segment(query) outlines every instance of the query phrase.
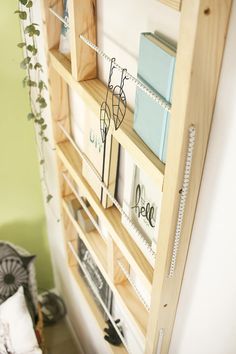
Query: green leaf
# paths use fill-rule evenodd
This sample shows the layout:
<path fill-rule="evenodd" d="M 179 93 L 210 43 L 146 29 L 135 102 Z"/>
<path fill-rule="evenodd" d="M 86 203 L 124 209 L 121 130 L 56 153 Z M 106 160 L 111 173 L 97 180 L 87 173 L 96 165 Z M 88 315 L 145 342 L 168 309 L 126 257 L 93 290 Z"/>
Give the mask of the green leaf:
<path fill-rule="evenodd" d="M 51 202 L 50 201 L 53 197 L 51 194 L 48 194 L 46 198 L 47 203 Z"/>
<path fill-rule="evenodd" d="M 43 130 L 46 130 L 47 126 L 47 124 L 45 124 L 41 126 L 42 131 Z"/>
<path fill-rule="evenodd" d="M 42 109 L 48 106 L 47 105 L 45 98 L 41 96 L 39 96 L 36 100 L 39 104 Z"/>
<path fill-rule="evenodd" d="M 44 164 L 45 160 L 43 159 L 40 160 L 40 165 Z"/>
<path fill-rule="evenodd" d="M 18 43 L 17 46 L 17 47 L 22 48 L 27 45 L 26 44 L 25 42 L 20 42 L 22 43 Z"/>
<path fill-rule="evenodd" d="M 26 5 L 28 1 L 29 0 L 19 0 L 19 1 L 22 5 Z"/>
<path fill-rule="evenodd" d="M 27 115 L 27 119 L 30 120 L 35 119 L 35 116 L 32 112 Z"/>
<path fill-rule="evenodd" d="M 26 69 L 27 68 L 27 64 L 29 64 L 31 59 L 30 57 L 26 57 L 26 59 L 25 57 L 21 63 L 20 62 L 20 66 L 22 69 Z"/>
<path fill-rule="evenodd" d="M 22 83 L 24 88 L 25 86 L 26 88 L 27 79 L 28 81 L 28 76 L 27 76 L 23 79 Z"/>
<path fill-rule="evenodd" d="M 47 89 L 47 87 L 45 83 L 43 82 L 45 81 L 40 80 L 38 84 L 38 89 L 39 87 L 40 93 L 43 89 L 43 88 Z"/>
<path fill-rule="evenodd" d="M 19 18 L 23 20 L 26 20 L 27 18 L 27 13 L 24 11 L 23 11 L 19 14 Z"/>
<path fill-rule="evenodd" d="M 18 14 L 19 14 L 19 18 L 23 20 L 27 19 L 27 13 L 24 11 L 17 10 L 13 13 Z"/>
<path fill-rule="evenodd" d="M 32 52 L 33 55 L 36 55 L 38 51 L 36 47 L 32 45 L 27 45 L 27 47 L 26 47 L 28 51 Z"/>
<path fill-rule="evenodd" d="M 38 122 L 41 126 L 44 122 L 44 119 L 42 118 L 40 118 Z"/>
<path fill-rule="evenodd" d="M 35 26 L 37 26 L 37 24 L 33 23 L 25 27 L 24 32 L 24 33 L 29 35 L 31 37 L 35 35 L 39 36 L 40 32 L 41 31 L 37 30 Z"/>
<path fill-rule="evenodd" d="M 29 63 L 29 69 L 32 70 L 33 68 L 33 64 L 31 63 Z"/>
<path fill-rule="evenodd" d="M 42 69 L 42 65 L 41 64 L 37 62 L 34 66 L 34 69 Z"/>
<path fill-rule="evenodd" d="M 34 31 L 35 28 L 34 27 L 31 23 L 30 25 L 26 26 L 24 30 L 25 35 L 26 34 L 31 32 Z"/>
<path fill-rule="evenodd" d="M 33 2 L 31 1 L 30 0 L 26 6 L 27 8 L 31 8 L 33 6 Z"/>
<path fill-rule="evenodd" d="M 37 87 L 37 83 L 34 81 L 29 79 L 27 82 L 27 85 L 30 87 Z"/>
<path fill-rule="evenodd" d="M 38 84 L 38 87 L 41 92 L 43 88 L 44 87 L 43 82 L 41 79 Z"/>
<path fill-rule="evenodd" d="M 43 139 L 46 143 L 47 142 L 50 140 L 46 137 L 43 137 Z"/>

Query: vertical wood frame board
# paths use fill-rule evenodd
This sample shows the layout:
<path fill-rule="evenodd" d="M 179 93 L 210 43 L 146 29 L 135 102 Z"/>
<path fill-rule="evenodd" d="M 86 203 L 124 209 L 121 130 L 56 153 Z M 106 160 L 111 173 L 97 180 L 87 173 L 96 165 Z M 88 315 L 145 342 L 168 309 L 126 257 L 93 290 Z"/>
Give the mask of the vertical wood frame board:
<path fill-rule="evenodd" d="M 201 0 L 191 2 L 187 0 L 183 0 L 182 5 L 180 31 L 177 56 L 176 75 L 174 85 L 172 110 L 163 195 L 159 236 L 157 247 L 160 251 L 156 264 L 154 275 L 151 308 L 148 327 L 147 338 L 146 354 L 156 354 L 158 339 L 163 330 L 164 335 L 161 345 L 160 354 L 167 354 L 174 322 L 187 254 L 195 213 L 204 164 L 216 95 L 231 6 L 231 0 L 223 1 L 219 0 L 215 1 Z M 173 278 L 168 277 L 169 272 L 176 226 L 179 197 L 179 192 L 182 188 L 184 165 L 186 156 L 188 136 L 188 130 L 190 126 L 194 126 L 196 130 L 196 136 L 188 196 L 186 204 L 176 267 Z"/>
<path fill-rule="evenodd" d="M 91 41 L 96 45 L 96 0 L 69 0 L 69 13 L 70 31 L 71 53 L 72 74 L 73 78 L 77 81 L 81 81 L 85 80 L 94 79 L 97 77 L 97 61 L 96 52 L 86 45 L 79 37 L 81 34 Z"/>

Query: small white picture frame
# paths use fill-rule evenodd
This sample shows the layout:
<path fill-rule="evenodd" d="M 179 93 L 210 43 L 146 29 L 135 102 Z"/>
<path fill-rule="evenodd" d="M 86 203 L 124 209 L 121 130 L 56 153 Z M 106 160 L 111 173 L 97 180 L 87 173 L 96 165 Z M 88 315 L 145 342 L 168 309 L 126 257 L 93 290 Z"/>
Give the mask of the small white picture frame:
<path fill-rule="evenodd" d="M 162 195 L 162 191 L 152 183 L 150 177 L 142 170 L 137 167 L 129 154 L 125 151 L 124 183 L 123 210 L 131 221 L 151 247 L 154 253 L 156 249 L 159 226 Z M 136 238 L 135 234 L 127 220 L 123 215 L 122 217 L 122 222 L 133 238 L 134 239 Z"/>

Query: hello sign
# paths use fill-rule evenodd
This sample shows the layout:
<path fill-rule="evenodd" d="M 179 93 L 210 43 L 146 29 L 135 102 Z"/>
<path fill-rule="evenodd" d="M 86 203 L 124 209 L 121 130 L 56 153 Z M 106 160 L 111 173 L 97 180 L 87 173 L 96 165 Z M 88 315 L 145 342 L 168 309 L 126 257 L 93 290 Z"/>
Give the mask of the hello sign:
<path fill-rule="evenodd" d="M 145 190 L 143 185 L 138 184 L 136 187 L 134 198 L 134 206 L 131 207 L 131 209 L 134 209 L 135 213 L 136 213 L 138 218 L 143 218 L 145 223 L 149 225 L 150 227 L 154 228 L 156 223 L 156 207 L 148 201 L 145 200 Z"/>

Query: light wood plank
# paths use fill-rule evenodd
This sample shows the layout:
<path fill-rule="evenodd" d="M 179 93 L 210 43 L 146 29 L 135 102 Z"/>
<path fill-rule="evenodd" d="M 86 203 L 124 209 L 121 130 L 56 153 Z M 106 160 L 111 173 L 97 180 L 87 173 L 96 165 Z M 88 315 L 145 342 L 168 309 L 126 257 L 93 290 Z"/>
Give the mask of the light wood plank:
<path fill-rule="evenodd" d="M 158 0 L 162 3 L 176 10 L 180 11 L 181 9 L 182 0 Z"/>
<path fill-rule="evenodd" d="M 119 145 L 116 139 L 114 139 L 110 132 L 107 136 L 105 153 L 104 162 L 104 175 L 103 180 L 108 189 L 112 196 L 116 195 L 115 194 L 116 185 L 117 171 L 118 166 L 119 150 Z M 113 203 L 109 197 L 107 195 L 105 191 L 103 191 L 101 201 L 104 208 L 112 207 Z"/>
<path fill-rule="evenodd" d="M 129 269 L 129 264 L 114 242 L 111 237 L 109 237 L 108 242 L 108 269 L 109 275 L 113 284 L 119 284 L 126 280 L 126 276 L 125 275 L 119 266 L 117 262 L 119 259 L 124 265 L 128 271 Z"/>
<path fill-rule="evenodd" d="M 72 224 L 71 224 L 70 220 L 66 214 L 62 212 L 64 229 L 65 231 L 65 247 L 67 251 L 67 261 L 69 266 L 73 266 L 77 264 L 77 263 L 75 259 L 71 253 L 69 252 L 68 241 L 73 241 L 77 248 L 77 236 L 76 231 Z"/>
<path fill-rule="evenodd" d="M 150 292 L 153 273 L 153 269 L 137 246 L 121 223 L 121 217 L 119 211 L 114 207 L 105 210 L 101 205 L 97 197 L 94 192 L 83 177 L 81 173 L 82 163 L 77 153 L 69 142 L 63 142 L 57 146 L 58 157 L 60 158 L 75 182 L 81 189 L 81 191 L 88 200 L 90 204 L 107 229 L 113 239 L 130 264 L 132 268 L 144 283 L 144 285 Z"/>
<path fill-rule="evenodd" d="M 133 129 L 133 112 L 129 109 L 127 109 L 125 119 L 121 126 L 117 131 L 113 131 L 114 138 L 121 144 L 123 148 L 127 150 L 133 158 L 140 169 L 144 169 L 153 181 L 155 183 L 161 188 L 163 187 L 164 174 L 165 170 L 165 166 L 151 150 L 147 146 L 135 132 Z M 79 83 L 74 80 L 70 72 L 70 63 L 62 55 L 55 50 L 51 50 L 50 55 L 51 61 L 54 68 L 64 79 L 71 88 L 76 91 L 94 112 L 97 116 L 99 118 L 100 107 L 106 95 L 106 87 L 100 80 L 89 80 Z"/>
<path fill-rule="evenodd" d="M 59 142 L 65 140 L 64 136 L 56 123 L 58 120 L 62 124 L 67 131 L 70 132 L 69 112 L 68 93 L 68 88 L 66 83 L 53 67 L 52 67 L 48 53 L 48 50 L 55 47 L 58 47 L 60 29 L 61 23 L 49 11 L 50 6 L 54 6 L 55 11 L 62 15 L 63 11 L 62 1 L 57 0 L 56 3 L 52 0 L 48 1 L 44 0 L 41 0 L 42 5 L 43 27 L 45 42 L 45 46 L 46 55 L 48 63 L 48 79 L 50 98 L 50 108 L 52 121 L 53 133 L 55 142 Z"/>
<path fill-rule="evenodd" d="M 66 183 L 65 179 L 63 178 L 62 177 L 62 173 L 68 174 L 65 168 L 65 167 L 60 160 L 60 159 L 57 158 L 57 164 L 58 168 L 57 173 L 59 184 L 59 188 L 61 196 L 70 198 L 68 197 L 71 195 L 71 191 Z"/>
<path fill-rule="evenodd" d="M 116 288 L 119 294 L 125 301 L 129 310 L 129 311 L 138 323 L 140 328 L 141 328 L 144 339 L 145 341 L 147 327 L 148 317 L 148 312 L 138 298 L 132 286 L 129 282 L 128 280 L 124 282 L 116 285 Z M 139 333 L 139 337 L 140 339 L 140 335 Z"/>
<path fill-rule="evenodd" d="M 58 15 L 63 16 L 63 1 L 61 0 L 41 0 L 42 16 L 43 23 L 45 32 L 44 35 L 44 42 L 46 46 L 46 51 L 53 48 L 57 48 L 58 50 L 60 39 L 61 27 L 61 23 L 49 10 L 51 6 Z"/>
<path fill-rule="evenodd" d="M 173 98 L 172 115 L 170 128 L 162 206 L 158 245 L 159 254 L 155 268 L 150 317 L 148 326 L 146 354 L 156 354 L 156 350 L 160 329 L 164 328 L 164 337 L 160 353 L 167 354 L 173 326 L 182 280 L 193 223 L 204 163 L 216 95 L 219 76 L 231 4 L 231 0 L 197 0 L 193 2 L 184 0 L 182 6 L 180 35 L 178 48 Z M 183 172 L 187 146 L 188 128 L 193 124 L 196 128 L 196 140 L 192 164 L 189 192 L 187 200 L 180 244 L 177 261 L 177 266 L 173 278 L 167 278 L 169 270 L 176 224 L 179 196 L 179 191 L 182 186 Z"/>
<path fill-rule="evenodd" d="M 71 55 L 72 70 L 72 74 L 73 78 L 77 81 L 81 81 L 91 79 L 97 78 L 97 63 L 96 52 L 86 45 L 80 38 L 80 34 L 83 34 L 84 36 L 95 44 L 96 44 L 96 0 L 69 0 L 69 11 L 70 33 Z"/>

